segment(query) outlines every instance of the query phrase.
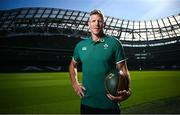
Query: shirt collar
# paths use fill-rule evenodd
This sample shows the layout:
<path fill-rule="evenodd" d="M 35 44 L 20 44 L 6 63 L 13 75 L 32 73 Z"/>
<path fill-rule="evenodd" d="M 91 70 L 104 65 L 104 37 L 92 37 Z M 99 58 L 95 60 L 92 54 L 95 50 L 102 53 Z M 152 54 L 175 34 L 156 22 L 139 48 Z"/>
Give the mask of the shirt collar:
<path fill-rule="evenodd" d="M 97 43 L 101 43 L 105 42 L 106 35 L 105 35 L 98 40 L 100 41 L 94 42 L 92 39 L 92 37 L 90 37 L 91 42 Z"/>

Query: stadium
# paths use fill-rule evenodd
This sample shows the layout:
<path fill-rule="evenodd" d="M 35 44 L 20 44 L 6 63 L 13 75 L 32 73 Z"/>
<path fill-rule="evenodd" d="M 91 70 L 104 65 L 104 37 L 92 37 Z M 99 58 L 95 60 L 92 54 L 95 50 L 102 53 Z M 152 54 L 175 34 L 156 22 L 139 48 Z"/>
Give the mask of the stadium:
<path fill-rule="evenodd" d="M 78 113 L 78 97 L 73 93 L 68 76 L 68 68 L 73 52 L 75 45 L 80 41 L 86 38 L 90 33 L 87 23 L 90 13 L 88 12 L 74 10 L 53 8 L 46 8 L 39 7 L 35 8 L 21 8 L 5 10 L 0 10 L 0 64 L 0 78 L 1 86 L 0 91 L 5 93 L 0 98 L 1 102 L 0 113 Z M 168 105 L 169 113 L 180 113 L 179 109 L 180 107 L 180 91 L 179 87 L 180 75 L 180 14 L 176 14 L 164 18 L 152 20 L 138 21 L 122 19 L 105 15 L 105 22 L 106 24 L 104 30 L 105 34 L 113 36 L 119 39 L 124 47 L 125 52 L 127 59 L 128 67 L 131 73 L 133 84 L 134 96 L 122 104 L 126 113 L 161 113 L 166 112 L 164 106 Z M 138 109 L 130 108 L 138 105 L 145 110 L 134 111 Z M 147 107 L 155 110 L 159 107 L 153 105 L 162 105 L 162 108 L 156 111 L 148 110 Z M 66 106 L 71 106 L 70 110 L 69 110 L 61 105 L 62 103 Z M 64 91 L 64 94 L 58 92 L 59 90 Z M 71 95 L 70 99 L 65 98 L 69 95 Z M 171 111 L 175 106 L 177 109 Z M 77 69 L 81 72 L 81 67 Z M 149 81 L 153 84 L 148 85 Z M 66 102 L 62 102 L 62 100 L 67 100 Z M 45 96 L 41 96 L 42 93 Z"/>

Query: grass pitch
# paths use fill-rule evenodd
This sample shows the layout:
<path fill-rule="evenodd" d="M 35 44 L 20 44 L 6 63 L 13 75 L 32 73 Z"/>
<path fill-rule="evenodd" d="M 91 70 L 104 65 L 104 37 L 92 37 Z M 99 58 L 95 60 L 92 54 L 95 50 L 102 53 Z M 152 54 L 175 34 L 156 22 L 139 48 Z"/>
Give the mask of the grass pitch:
<path fill-rule="evenodd" d="M 43 113 L 41 114 L 49 113 L 47 114 L 55 113 L 59 114 L 60 113 L 79 113 L 79 105 L 80 101 L 78 96 L 74 92 L 70 83 L 69 73 L 54 72 L 56 73 L 48 72 L 46 73 L 0 73 L 0 113 L 28 113 L 32 114 L 35 113 Z M 180 96 L 180 71 L 130 71 L 132 82 L 132 87 L 133 93 L 131 97 L 127 100 L 121 103 L 122 110 L 125 109 L 130 108 L 137 105 L 141 105 L 147 103 L 169 98 L 174 98 Z M 79 76 L 81 80 L 81 73 L 78 73 Z"/>

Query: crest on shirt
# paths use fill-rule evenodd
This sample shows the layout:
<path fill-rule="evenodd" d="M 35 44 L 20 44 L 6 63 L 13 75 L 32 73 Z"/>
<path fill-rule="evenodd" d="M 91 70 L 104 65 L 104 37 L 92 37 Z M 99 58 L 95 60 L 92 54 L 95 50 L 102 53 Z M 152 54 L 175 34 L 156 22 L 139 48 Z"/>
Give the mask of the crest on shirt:
<path fill-rule="evenodd" d="M 108 49 L 108 44 L 104 44 L 103 47 L 104 45 L 104 49 Z"/>
<path fill-rule="evenodd" d="M 83 52 L 84 51 L 87 50 L 87 47 L 83 46 L 85 47 L 82 47 Z"/>

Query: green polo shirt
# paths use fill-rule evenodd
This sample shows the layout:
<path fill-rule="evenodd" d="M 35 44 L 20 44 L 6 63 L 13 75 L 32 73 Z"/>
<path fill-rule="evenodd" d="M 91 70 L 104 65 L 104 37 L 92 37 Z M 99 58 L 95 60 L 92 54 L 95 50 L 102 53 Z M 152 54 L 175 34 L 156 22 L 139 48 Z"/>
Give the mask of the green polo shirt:
<path fill-rule="evenodd" d="M 116 68 L 116 64 L 121 62 L 125 60 L 125 57 L 123 48 L 119 40 L 115 38 L 110 36 L 104 35 L 104 37 L 102 37 L 100 41 L 96 42 L 95 42 L 90 38 L 80 41 L 76 46 L 74 51 L 73 58 L 75 62 L 81 62 L 82 64 L 82 70 L 83 78 L 82 83 L 83 85 L 86 89 L 84 98 L 81 99 L 81 103 L 88 106 L 99 108 L 114 108 L 118 107 L 118 103 L 110 100 L 106 95 L 106 89 L 105 91 L 104 81 L 107 74 L 107 73 Z"/>

